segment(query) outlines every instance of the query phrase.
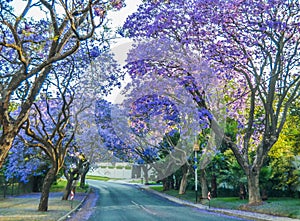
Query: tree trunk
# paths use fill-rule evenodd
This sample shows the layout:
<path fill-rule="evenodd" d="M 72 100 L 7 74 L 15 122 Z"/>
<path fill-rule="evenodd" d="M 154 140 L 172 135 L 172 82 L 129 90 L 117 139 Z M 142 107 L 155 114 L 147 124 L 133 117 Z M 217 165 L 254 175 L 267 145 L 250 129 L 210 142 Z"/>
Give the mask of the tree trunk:
<path fill-rule="evenodd" d="M 246 199 L 246 191 L 245 187 L 243 183 L 240 183 L 239 186 L 239 196 L 241 200 L 242 198 L 242 200 Z"/>
<path fill-rule="evenodd" d="M 10 149 L 11 149 L 14 139 L 16 133 L 12 132 L 9 133 L 5 135 L 2 134 L 0 137 L 0 168 L 2 168 L 2 164 L 3 165 L 8 154 Z"/>
<path fill-rule="evenodd" d="M 249 201 L 249 205 L 258 205 L 262 204 L 262 201 L 260 193 L 259 182 L 259 170 L 255 171 L 250 170 L 247 176 L 248 181 L 248 185 Z"/>
<path fill-rule="evenodd" d="M 201 197 L 202 199 L 206 199 L 208 194 L 208 189 L 206 175 L 205 169 L 200 169 L 200 175 L 201 191 Z"/>
<path fill-rule="evenodd" d="M 144 183 L 147 184 L 149 184 L 149 182 L 148 169 L 146 165 L 142 165 L 141 168 L 142 168 L 145 181 Z"/>
<path fill-rule="evenodd" d="M 214 174 L 212 175 L 211 184 L 211 197 L 216 198 L 217 196 L 217 182 L 216 175 Z"/>
<path fill-rule="evenodd" d="M 67 179 L 67 184 L 65 189 L 64 192 L 62 199 L 63 200 L 68 200 L 68 198 L 72 189 L 72 184 L 74 180 L 74 175 L 72 174 L 71 173 L 69 179 Z"/>
<path fill-rule="evenodd" d="M 84 174 L 82 174 L 80 180 L 80 188 L 85 188 L 86 178 L 86 173 Z"/>
<path fill-rule="evenodd" d="M 85 187 L 85 184 L 86 176 L 90 168 L 90 166 L 89 162 L 87 162 L 81 175 L 80 183 L 80 187 L 83 188 Z"/>
<path fill-rule="evenodd" d="M 45 177 L 43 184 L 42 191 L 40 199 L 39 208 L 38 206 L 38 211 L 47 211 L 48 209 L 48 203 L 50 188 L 54 180 L 58 170 L 57 169 L 56 167 L 52 167 L 48 172 Z"/>
<path fill-rule="evenodd" d="M 165 191 L 170 190 L 170 189 L 172 186 L 171 182 L 172 184 L 172 178 L 173 177 L 169 176 L 165 178 L 164 178 L 161 180 L 163 185 L 163 191 Z"/>
<path fill-rule="evenodd" d="M 186 192 L 187 182 L 187 173 L 186 173 L 182 175 L 182 178 L 180 183 L 179 194 L 184 194 Z"/>
<path fill-rule="evenodd" d="M 179 193 L 180 194 L 184 194 L 186 191 L 187 184 L 188 168 L 187 164 L 184 164 L 182 167 L 182 176 L 180 184 Z"/>

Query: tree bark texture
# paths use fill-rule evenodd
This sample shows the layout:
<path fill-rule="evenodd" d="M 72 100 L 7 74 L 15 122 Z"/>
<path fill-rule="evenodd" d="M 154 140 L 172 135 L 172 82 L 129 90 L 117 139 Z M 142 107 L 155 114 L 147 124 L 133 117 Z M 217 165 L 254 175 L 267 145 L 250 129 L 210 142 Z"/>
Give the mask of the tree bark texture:
<path fill-rule="evenodd" d="M 148 169 L 146 165 L 142 165 L 141 167 L 143 171 L 144 178 L 145 182 L 143 183 L 148 184 L 149 184 L 149 182 Z"/>
<path fill-rule="evenodd" d="M 262 204 L 261 193 L 260 195 L 259 178 L 259 172 L 256 172 L 250 171 L 248 175 L 247 174 L 248 183 L 249 201 L 249 205 L 258 205 Z"/>
<path fill-rule="evenodd" d="M 208 194 L 208 189 L 206 175 L 205 169 L 201 169 L 200 171 L 200 175 L 201 191 L 201 198 L 206 199 Z"/>
<path fill-rule="evenodd" d="M 7 131 L 7 135 L 1 135 L 4 137 L 0 137 L 0 168 L 2 168 L 2 166 L 4 163 L 10 149 L 13 143 L 15 137 L 17 133 L 17 131 L 14 132 L 13 130 L 8 132 Z"/>
<path fill-rule="evenodd" d="M 68 200 L 68 198 L 72 189 L 72 184 L 74 180 L 74 175 L 72 174 L 71 173 L 68 180 L 67 178 L 67 184 L 65 189 L 64 192 L 62 199 L 63 200 Z"/>
<path fill-rule="evenodd" d="M 90 168 L 90 163 L 88 162 L 86 162 L 83 170 L 81 174 L 80 183 L 80 187 L 83 188 L 85 187 L 85 184 L 86 176 Z"/>
<path fill-rule="evenodd" d="M 57 175 L 58 170 L 56 167 L 52 167 L 48 172 L 45 177 L 42 189 L 41 198 L 40 196 L 40 201 L 38 209 L 38 211 L 42 211 L 43 212 L 48 210 L 48 203 L 50 188 L 52 184 L 55 179 L 56 173 Z"/>
<path fill-rule="evenodd" d="M 180 194 L 184 194 L 186 192 L 187 184 L 187 179 L 189 171 L 188 170 L 188 165 L 186 164 L 185 163 L 182 167 L 182 176 L 180 184 L 179 193 Z"/>

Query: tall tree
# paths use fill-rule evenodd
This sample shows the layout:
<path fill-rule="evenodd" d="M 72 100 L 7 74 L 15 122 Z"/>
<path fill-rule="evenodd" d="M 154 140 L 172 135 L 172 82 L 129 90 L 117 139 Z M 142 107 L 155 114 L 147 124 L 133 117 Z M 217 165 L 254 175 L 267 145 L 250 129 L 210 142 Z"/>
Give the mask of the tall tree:
<path fill-rule="evenodd" d="M 44 93 L 41 93 L 40 100 L 34 103 L 28 118 L 22 128 L 25 132 L 32 140 L 28 140 L 23 136 L 23 140 L 28 146 L 35 147 L 40 147 L 50 159 L 51 166 L 46 175 L 43 184 L 41 197 L 39 207 L 39 211 L 47 211 L 48 207 L 48 200 L 50 187 L 59 171 L 64 165 L 65 158 L 71 147 L 76 145 L 75 135 L 80 123 L 80 119 L 78 115 L 90 107 L 94 95 L 102 95 L 107 93 L 116 83 L 119 79 L 116 73 L 117 69 L 111 67 L 104 70 L 103 66 L 108 63 L 115 67 L 112 59 L 111 54 L 101 53 L 98 48 L 90 52 L 87 50 L 80 50 L 69 58 L 54 65 L 51 71 L 54 72 L 52 76 L 47 78 L 44 85 Z M 90 79 L 85 77 L 90 75 L 89 71 L 85 72 L 82 70 L 87 60 L 81 57 L 87 51 L 90 56 L 88 58 L 93 60 L 92 64 L 96 63 L 94 58 L 104 58 L 97 63 L 102 71 L 101 73 L 102 81 L 97 81 L 89 87 L 85 85 L 85 89 L 89 89 L 92 94 L 87 100 L 84 95 L 87 91 L 82 89 L 82 84 L 87 84 Z M 110 78 L 105 78 L 107 73 Z M 82 101 L 79 104 L 78 100 Z"/>
<path fill-rule="evenodd" d="M 129 16 L 124 27 L 130 37 L 141 39 L 171 39 L 179 43 L 182 48 L 199 51 L 202 57 L 213 68 L 215 72 L 224 83 L 224 100 L 228 103 L 227 116 L 237 121 L 239 129 L 235 140 L 227 136 L 223 139 L 227 146 L 231 148 L 238 162 L 247 176 L 248 183 L 249 199 L 249 204 L 258 204 L 262 202 L 259 185 L 259 174 L 268 153 L 277 140 L 283 128 L 292 101 L 300 97 L 299 52 L 300 35 L 299 18 L 300 11 L 299 2 L 295 0 L 289 1 L 276 0 L 256 1 L 230 1 L 224 0 L 202 1 L 190 1 L 178 0 L 160 1 L 145 1 L 133 15 Z M 136 77 L 142 76 L 153 67 L 157 67 L 160 63 L 156 62 L 153 66 L 153 60 L 140 59 L 135 61 L 131 59 L 131 69 Z M 187 82 L 188 88 L 199 108 L 207 108 L 207 99 L 199 88 L 194 87 L 193 81 Z M 213 116 L 210 120 L 210 126 L 219 138 L 224 135 Z M 193 72 L 189 70 L 180 72 L 182 76 L 193 76 Z M 171 72 L 161 71 L 157 75 L 168 77 L 172 76 Z M 166 68 L 175 67 L 170 64 Z"/>
<path fill-rule="evenodd" d="M 42 0 L 37 2 L 28 0 L 21 12 L 15 12 L 12 4 L 13 0 L 9 0 L 0 2 L 0 60 L 1 64 L 0 69 L 0 168 L 12 145 L 13 141 L 19 130 L 28 117 L 29 110 L 55 63 L 68 57 L 73 54 L 81 47 L 82 43 L 91 39 L 103 41 L 101 37 L 95 36 L 95 29 L 105 27 L 107 11 L 121 8 L 123 4 L 121 0 L 105 1 L 101 0 L 83 1 L 62 1 L 54 0 L 50 1 Z M 10 106 L 15 99 L 20 103 L 20 110 L 17 116 L 12 117 Z M 34 16 L 37 9 L 41 15 Z"/>

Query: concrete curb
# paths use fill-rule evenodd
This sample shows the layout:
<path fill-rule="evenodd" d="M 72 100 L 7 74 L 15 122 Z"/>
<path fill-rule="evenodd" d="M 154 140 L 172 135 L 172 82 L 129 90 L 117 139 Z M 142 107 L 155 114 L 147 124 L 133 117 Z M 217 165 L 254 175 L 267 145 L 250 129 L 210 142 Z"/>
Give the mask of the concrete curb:
<path fill-rule="evenodd" d="M 79 204 L 66 214 L 57 220 L 58 221 L 63 221 L 70 217 L 71 215 L 71 214 L 75 213 L 83 204 L 86 200 L 88 196 L 90 193 L 91 189 L 87 192 L 89 193 L 85 196 L 84 197 L 80 202 Z"/>
<path fill-rule="evenodd" d="M 214 208 L 206 206 L 201 204 L 197 204 L 174 197 L 151 189 L 150 190 L 149 186 L 141 185 L 137 185 L 142 189 L 148 191 L 154 194 L 158 195 L 171 201 L 179 204 L 193 207 L 211 212 L 221 213 L 223 214 L 237 217 L 247 219 L 258 221 L 300 221 L 300 219 L 296 219 L 285 217 L 281 217 L 265 214 L 253 212 L 244 211 L 240 210 L 234 210 L 226 209 Z"/>

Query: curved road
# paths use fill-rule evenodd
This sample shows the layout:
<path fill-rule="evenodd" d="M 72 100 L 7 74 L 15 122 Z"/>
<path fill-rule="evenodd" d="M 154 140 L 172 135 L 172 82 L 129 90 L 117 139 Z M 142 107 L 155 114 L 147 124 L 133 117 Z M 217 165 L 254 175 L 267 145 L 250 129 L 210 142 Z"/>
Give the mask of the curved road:
<path fill-rule="evenodd" d="M 138 186 L 109 182 L 95 181 L 89 180 L 88 183 L 99 189 L 99 198 L 94 209 L 93 213 L 88 220 L 97 221 L 101 220 L 106 221 L 168 221 L 214 221 L 241 220 L 245 220 L 243 219 L 237 218 L 210 212 L 190 207 L 177 204 L 161 197 L 139 188 Z"/>

